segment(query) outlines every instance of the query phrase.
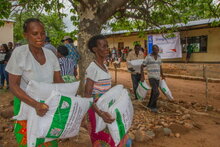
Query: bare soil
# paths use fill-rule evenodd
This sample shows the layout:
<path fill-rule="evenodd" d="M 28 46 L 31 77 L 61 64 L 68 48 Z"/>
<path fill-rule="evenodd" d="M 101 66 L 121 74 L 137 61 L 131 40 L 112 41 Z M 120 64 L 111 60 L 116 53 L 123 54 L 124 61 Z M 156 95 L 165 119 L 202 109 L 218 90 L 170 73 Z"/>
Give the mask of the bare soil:
<path fill-rule="evenodd" d="M 134 105 L 135 111 L 134 122 L 132 127 L 129 133 L 134 136 L 136 131 L 141 129 L 145 131 L 150 129 L 154 131 L 156 135 L 153 139 L 145 139 L 142 141 L 137 141 L 137 136 L 133 141 L 133 146 L 136 147 L 183 147 L 220 147 L 220 83 L 208 83 L 208 95 L 207 100 L 205 94 L 205 83 L 201 81 L 196 81 L 186 80 L 167 78 L 166 80 L 169 87 L 176 101 L 172 102 L 167 101 L 166 97 L 161 93 L 160 96 L 160 101 L 168 104 L 173 104 L 178 105 L 185 108 L 189 110 L 190 116 L 187 120 L 180 119 L 186 113 L 174 108 L 169 109 L 163 105 L 159 105 L 160 114 L 154 114 L 150 112 L 144 106 L 147 104 L 150 92 L 148 94 L 148 98 L 141 102 L 132 99 Z M 0 146 L 7 147 L 17 147 L 13 133 L 13 121 L 8 118 L 4 118 L 0 115 Z M 73 138 L 64 140 L 60 140 L 59 146 L 64 147 L 87 147 L 91 146 L 90 140 L 87 131 L 83 128 L 81 128 L 80 134 Z M 0 114 L 5 111 L 11 107 L 12 107 L 11 102 L 13 100 L 13 96 L 9 90 L 0 90 Z M 117 72 L 117 84 L 122 84 L 132 92 L 130 74 L 126 72 Z M 155 128 L 159 126 L 159 124 L 163 119 L 167 123 L 167 127 L 171 129 L 173 133 L 168 136 L 164 136 L 161 132 L 157 132 Z M 181 123 L 186 122 L 192 124 L 193 128 L 186 127 Z M 112 77 L 112 82 L 115 83 L 115 75 L 114 71 L 111 71 Z M 197 115 L 190 113 L 194 111 L 201 112 L 201 115 Z M 181 136 L 174 137 L 177 132 Z M 149 123 L 147 119 L 151 121 Z M 140 126 L 137 125 L 139 122 Z"/>

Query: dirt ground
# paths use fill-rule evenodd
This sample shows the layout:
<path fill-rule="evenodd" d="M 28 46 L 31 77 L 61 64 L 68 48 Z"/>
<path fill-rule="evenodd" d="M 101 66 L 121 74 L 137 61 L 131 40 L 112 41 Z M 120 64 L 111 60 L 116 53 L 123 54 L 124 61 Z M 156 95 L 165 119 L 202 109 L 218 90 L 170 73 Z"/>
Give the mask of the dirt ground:
<path fill-rule="evenodd" d="M 196 81 L 186 80 L 167 78 L 166 80 L 169 87 L 175 99 L 175 102 L 168 102 L 165 96 L 161 92 L 160 97 L 161 103 L 166 103 L 169 107 L 173 104 L 183 107 L 189 111 L 190 118 L 182 120 L 181 117 L 186 114 L 175 108 L 170 109 L 170 108 L 160 104 L 159 107 L 160 114 L 153 114 L 148 110 L 144 107 L 147 103 L 148 99 L 141 102 L 132 99 L 134 106 L 135 112 L 134 121 L 130 133 L 134 137 L 133 144 L 134 147 L 182 147 L 220 147 L 220 83 L 208 83 L 208 97 L 206 100 L 205 93 L 205 83 L 201 81 Z M 6 119 L 0 116 L 0 147 L 17 147 L 13 133 L 13 121 L 8 118 Z M 86 130 L 82 128 L 79 135 L 71 139 L 67 140 L 60 140 L 59 146 L 64 147 L 86 147 L 91 146 L 88 134 Z M 12 107 L 11 102 L 14 96 L 7 90 L 0 90 L 0 113 L 1 113 Z M 123 84 L 127 88 L 131 90 L 131 81 L 130 74 L 126 72 L 117 72 L 117 84 Z M 149 128 L 155 132 L 155 137 L 148 139 L 144 139 L 141 141 L 136 137 L 139 135 L 136 130 L 140 130 L 144 131 L 149 130 Z M 167 136 L 163 135 L 157 132 L 155 128 L 160 128 L 160 124 L 163 119 L 168 124 L 162 125 L 171 128 L 173 133 Z M 191 123 L 193 127 L 184 127 L 183 123 L 186 124 L 186 122 Z M 113 84 L 115 81 L 115 75 L 114 71 L 111 71 Z M 152 122 L 145 122 L 148 118 Z M 195 111 L 199 114 L 191 113 Z M 153 124 L 150 127 L 149 124 Z M 176 134 L 180 134 L 177 137 Z"/>

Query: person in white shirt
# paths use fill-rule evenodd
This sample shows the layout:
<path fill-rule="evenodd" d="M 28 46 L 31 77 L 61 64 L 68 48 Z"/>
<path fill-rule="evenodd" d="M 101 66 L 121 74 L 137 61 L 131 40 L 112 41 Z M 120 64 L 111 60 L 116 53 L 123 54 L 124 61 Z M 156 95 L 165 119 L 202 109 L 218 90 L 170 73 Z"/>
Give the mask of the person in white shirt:
<path fill-rule="evenodd" d="M 135 96 L 136 101 L 138 98 L 136 94 L 137 86 L 138 88 L 138 83 L 139 83 L 141 79 L 141 75 L 140 71 L 141 73 L 140 69 L 139 71 L 137 71 L 132 67 L 129 66 L 128 61 L 132 61 L 142 59 L 144 59 L 144 55 L 142 51 L 141 50 L 140 51 L 141 47 L 139 44 L 135 45 L 134 50 L 134 51 L 129 52 L 128 56 L 126 61 L 127 61 L 128 70 L 131 74 L 132 83 L 133 87 L 133 91 Z"/>
<path fill-rule="evenodd" d="M 14 107 L 20 103 L 25 103 L 30 106 L 34 108 L 38 116 L 44 116 L 49 109 L 48 105 L 37 101 L 32 98 L 25 93 L 25 90 L 29 81 L 34 80 L 39 82 L 54 83 L 64 83 L 60 73 L 60 68 L 59 63 L 57 58 L 52 51 L 45 48 L 43 48 L 44 44 L 45 37 L 45 32 L 43 23 L 38 19 L 34 18 L 30 18 L 25 21 L 23 26 L 24 32 L 24 36 L 27 40 L 28 44 L 15 48 L 7 65 L 6 70 L 9 74 L 9 84 L 11 92 L 16 96 L 15 99 Z M 27 133 L 27 120 L 15 120 L 15 135 L 18 142 L 19 146 L 25 146 L 27 142 L 26 137 Z M 22 141 L 18 141 L 22 139 L 16 137 L 23 135 Z M 22 132 L 21 130 L 26 130 L 26 131 Z M 41 144 L 43 147 L 44 143 Z M 15 114 L 16 116 L 16 111 Z"/>
<path fill-rule="evenodd" d="M 88 48 L 89 48 L 91 52 L 95 54 L 95 59 L 93 62 L 92 61 L 86 70 L 85 80 L 86 79 L 84 96 L 89 98 L 92 97 L 94 98 L 94 102 L 92 106 L 88 111 L 88 121 L 89 125 L 88 125 L 90 132 L 89 130 L 91 141 L 94 147 L 95 146 L 115 146 L 114 140 L 113 140 L 111 135 L 108 130 L 104 130 L 97 133 L 95 132 L 96 128 L 96 121 L 95 114 L 99 115 L 104 121 L 105 122 L 111 124 L 115 119 L 107 112 L 100 110 L 95 104 L 101 96 L 111 88 L 111 76 L 107 68 L 104 63 L 105 60 L 109 54 L 108 42 L 107 41 L 106 37 L 102 35 L 97 35 L 92 37 L 91 37 L 88 43 Z M 123 146 L 126 141 L 127 141 L 127 137 L 125 136 L 118 146 Z"/>

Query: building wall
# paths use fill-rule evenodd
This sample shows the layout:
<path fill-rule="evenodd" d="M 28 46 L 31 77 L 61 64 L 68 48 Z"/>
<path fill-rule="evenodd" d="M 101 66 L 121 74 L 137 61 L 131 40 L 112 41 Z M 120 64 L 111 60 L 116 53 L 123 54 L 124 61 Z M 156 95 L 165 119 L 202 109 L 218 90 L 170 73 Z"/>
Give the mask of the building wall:
<path fill-rule="evenodd" d="M 140 41 L 142 47 L 144 47 L 144 38 L 139 38 L 137 35 L 133 36 L 125 36 L 119 35 L 121 36 L 117 36 L 111 37 L 107 39 L 109 44 L 110 49 L 111 48 L 115 47 L 118 48 L 118 43 L 120 42 L 124 42 L 124 47 L 128 46 L 130 46 L 128 47 L 133 49 L 134 47 L 133 43 L 136 41 Z"/>
<path fill-rule="evenodd" d="M 181 37 L 190 37 L 195 36 L 208 35 L 207 48 L 207 52 L 205 53 L 192 53 L 190 60 L 192 62 L 220 62 L 220 27 L 216 27 L 218 28 L 209 28 L 193 30 L 188 31 L 184 31 L 180 32 Z M 114 45 L 117 49 L 118 45 L 118 42 L 124 42 L 124 47 L 128 46 L 131 48 L 135 47 L 133 45 L 134 40 L 135 41 L 140 41 L 142 47 L 144 47 L 145 39 L 146 38 L 138 38 L 138 36 L 124 36 L 120 35 L 116 36 L 115 34 L 115 37 L 110 37 L 108 38 L 109 46 L 111 49 Z M 185 61 L 186 55 L 187 54 L 183 53 L 183 57 L 178 59 L 167 59 L 163 61 Z"/>
<path fill-rule="evenodd" d="M 13 42 L 13 22 L 6 22 L 5 25 L 0 27 L 0 44 L 5 43 L 7 44 L 9 42 Z"/>

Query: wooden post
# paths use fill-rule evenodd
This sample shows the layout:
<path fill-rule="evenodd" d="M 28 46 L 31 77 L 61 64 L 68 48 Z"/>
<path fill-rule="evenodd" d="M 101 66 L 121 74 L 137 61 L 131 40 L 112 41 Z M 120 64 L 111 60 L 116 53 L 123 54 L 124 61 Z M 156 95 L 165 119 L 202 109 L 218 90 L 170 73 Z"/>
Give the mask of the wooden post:
<path fill-rule="evenodd" d="M 208 83 L 207 72 L 207 68 L 203 63 L 203 75 L 205 82 L 205 99 L 206 107 L 205 111 L 207 111 L 208 107 Z"/>
<path fill-rule="evenodd" d="M 117 84 L 117 65 L 118 64 L 114 63 L 115 73 L 115 84 Z"/>

